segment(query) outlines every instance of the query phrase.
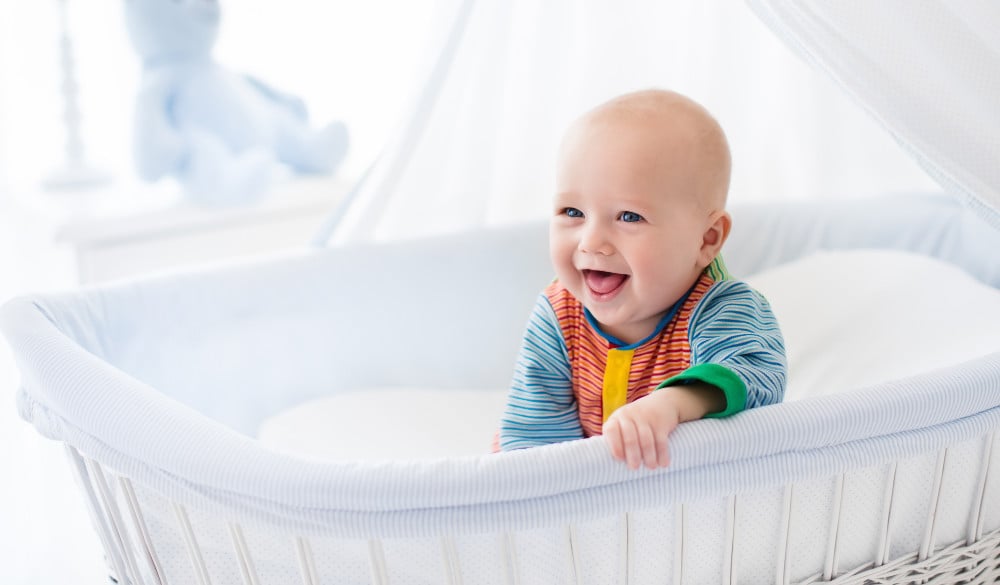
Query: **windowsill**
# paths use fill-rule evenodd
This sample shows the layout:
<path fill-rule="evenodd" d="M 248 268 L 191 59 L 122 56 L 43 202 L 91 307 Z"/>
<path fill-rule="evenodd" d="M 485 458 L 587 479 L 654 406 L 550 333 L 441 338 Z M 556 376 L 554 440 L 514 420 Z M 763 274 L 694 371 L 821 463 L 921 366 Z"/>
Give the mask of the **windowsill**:
<path fill-rule="evenodd" d="M 92 283 L 157 271 L 247 258 L 306 247 L 323 222 L 343 199 L 353 184 L 346 179 L 331 177 L 298 177 L 276 186 L 258 202 L 243 206 L 215 207 L 198 206 L 183 199 L 174 185 L 168 182 L 153 184 L 118 184 L 89 190 L 36 192 L 21 203 L 31 215 L 45 218 L 57 247 L 72 250 L 78 283 Z"/>
<path fill-rule="evenodd" d="M 325 218 L 351 187 L 347 180 L 327 177 L 302 177 L 276 186 L 262 200 L 246 206 L 214 207 L 199 206 L 186 201 L 174 192 L 147 186 L 142 194 L 125 193 L 119 188 L 112 191 L 83 192 L 84 201 L 74 203 L 75 208 L 86 202 L 88 210 L 68 215 L 55 232 L 55 242 L 75 246 L 116 244 L 134 240 L 155 239 L 194 231 L 218 229 L 307 214 Z M 303 234 L 303 244 L 308 241 L 309 234 Z M 125 202 L 126 197 L 140 201 Z"/>

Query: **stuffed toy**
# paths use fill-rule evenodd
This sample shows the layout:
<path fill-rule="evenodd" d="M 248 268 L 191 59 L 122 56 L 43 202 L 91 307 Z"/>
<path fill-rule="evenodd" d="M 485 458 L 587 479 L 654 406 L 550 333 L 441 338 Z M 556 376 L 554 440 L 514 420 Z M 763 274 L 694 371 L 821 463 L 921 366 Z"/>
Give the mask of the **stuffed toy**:
<path fill-rule="evenodd" d="M 124 0 L 125 18 L 130 39 L 142 62 L 142 79 L 135 109 L 133 150 L 139 177 L 150 182 L 169 175 L 177 179 L 189 200 L 206 205 L 240 204 L 254 201 L 276 181 L 294 174 L 329 174 L 335 170 L 346 154 L 348 143 L 347 129 L 338 121 L 316 130 L 310 126 L 303 101 L 274 89 L 258 80 L 235 72 L 215 62 L 211 53 L 219 29 L 220 11 L 217 0 Z"/>

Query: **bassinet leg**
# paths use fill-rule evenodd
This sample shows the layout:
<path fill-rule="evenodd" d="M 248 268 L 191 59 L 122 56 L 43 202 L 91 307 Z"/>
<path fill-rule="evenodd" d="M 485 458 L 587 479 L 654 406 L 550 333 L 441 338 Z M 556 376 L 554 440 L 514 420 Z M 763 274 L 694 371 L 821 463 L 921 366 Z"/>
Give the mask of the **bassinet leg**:
<path fill-rule="evenodd" d="M 948 449 L 946 448 L 939 453 L 937 460 L 933 488 L 930 502 L 928 518 L 926 524 L 925 533 L 918 556 L 918 561 L 925 561 L 934 551 L 934 543 L 937 524 L 937 518 L 942 490 L 941 490 L 947 457 Z"/>
<path fill-rule="evenodd" d="M 455 543 L 453 538 L 449 536 L 443 536 L 441 540 L 442 554 L 447 585 L 462 585 L 461 570 L 459 559 Z"/>
<path fill-rule="evenodd" d="M 199 585 L 211 585 L 208 571 L 201 551 L 194 533 L 187 513 L 184 507 L 174 501 L 173 507 L 187 551 Z"/>
<path fill-rule="evenodd" d="M 825 565 L 823 575 L 823 580 L 830 581 L 838 574 L 841 517 L 843 508 L 844 488 L 845 478 L 843 474 L 837 475 L 828 541 L 828 547 Z"/>
<path fill-rule="evenodd" d="M 295 546 L 300 570 L 303 580 L 303 585 L 318 585 L 318 580 L 316 574 L 315 565 L 312 550 L 308 540 L 303 537 L 299 536 L 295 538 Z"/>
<path fill-rule="evenodd" d="M 107 516 L 110 520 L 111 534 L 121 553 L 124 560 L 127 571 L 124 575 L 125 583 L 141 583 L 141 578 L 126 528 L 114 496 L 108 484 L 103 470 L 97 462 L 85 458 L 87 469 L 97 488 Z"/>
<path fill-rule="evenodd" d="M 792 523 L 793 484 L 788 484 L 785 489 L 784 494 L 783 510 L 781 526 L 781 532 L 779 536 L 778 550 L 778 555 L 776 567 L 776 585 L 788 585 L 790 581 L 790 534 Z"/>
<path fill-rule="evenodd" d="M 883 503 L 882 520 L 881 519 L 879 548 L 873 566 L 880 567 L 884 565 L 889 561 L 895 496 L 897 468 L 898 464 L 893 462 L 888 471 L 886 478 L 886 484 L 882 499 Z"/>
<path fill-rule="evenodd" d="M 510 533 L 505 533 L 500 540 L 501 553 L 502 557 L 505 561 L 503 565 L 505 573 L 504 580 L 507 585 L 520 585 L 519 572 L 514 535 Z"/>
<path fill-rule="evenodd" d="M 578 540 L 577 530 L 575 525 L 569 524 L 566 529 L 566 535 L 568 543 L 570 570 L 573 577 L 571 581 L 579 585 L 582 573 L 580 564 Z"/>
<path fill-rule="evenodd" d="M 734 493 L 727 498 L 727 520 L 725 540 L 725 555 L 723 565 L 723 585 L 736 585 L 737 581 L 737 571 L 735 555 L 737 538 L 737 497 Z"/>
<path fill-rule="evenodd" d="M 125 497 L 134 528 L 142 542 L 143 548 L 149 569 L 157 585 L 166 585 L 166 582 L 163 569 L 155 550 L 149 531 L 142 514 L 133 486 L 127 478 L 119 477 L 118 480 L 120 488 Z"/>
<path fill-rule="evenodd" d="M 987 436 L 984 447 L 983 464 L 977 487 L 976 500 L 972 510 L 972 515 L 969 522 L 969 530 L 967 544 L 971 545 L 981 539 L 983 534 L 983 525 L 985 510 L 985 495 L 990 479 L 992 457 L 997 447 L 996 443 L 1000 434 L 994 432 Z"/>
<path fill-rule="evenodd" d="M 259 580 L 241 527 L 237 523 L 228 522 L 228 528 L 238 562 L 241 575 L 245 585 L 259 585 Z"/>
<path fill-rule="evenodd" d="M 96 530 L 101 541 L 108 561 L 115 575 L 110 576 L 112 581 L 118 582 L 119 579 L 124 579 L 125 569 L 120 552 L 114 547 L 106 517 L 103 512 L 89 475 L 85 460 L 76 449 L 65 443 L 65 447 L 80 486 L 86 497 L 87 507 Z"/>
<path fill-rule="evenodd" d="M 372 577 L 372 585 L 388 585 L 388 572 L 383 547 L 381 542 L 377 540 L 368 540 L 369 561 Z"/>
<path fill-rule="evenodd" d="M 302 536 L 297 536 L 295 539 L 295 552 L 299 562 L 299 570 L 302 574 L 302 585 L 319 585 L 319 580 L 316 576 L 316 563 L 313 558 L 312 547 L 309 543 L 309 540 Z"/>

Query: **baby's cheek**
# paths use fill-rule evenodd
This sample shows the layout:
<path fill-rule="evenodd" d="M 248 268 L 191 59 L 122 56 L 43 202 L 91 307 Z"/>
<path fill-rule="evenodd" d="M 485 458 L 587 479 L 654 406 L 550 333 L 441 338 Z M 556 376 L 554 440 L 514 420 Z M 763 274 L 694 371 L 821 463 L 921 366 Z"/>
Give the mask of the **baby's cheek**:
<path fill-rule="evenodd" d="M 577 272 L 572 264 L 572 259 L 561 255 L 557 257 L 553 257 L 553 266 L 560 281 L 564 286 L 568 286 L 571 281 L 578 280 Z"/>

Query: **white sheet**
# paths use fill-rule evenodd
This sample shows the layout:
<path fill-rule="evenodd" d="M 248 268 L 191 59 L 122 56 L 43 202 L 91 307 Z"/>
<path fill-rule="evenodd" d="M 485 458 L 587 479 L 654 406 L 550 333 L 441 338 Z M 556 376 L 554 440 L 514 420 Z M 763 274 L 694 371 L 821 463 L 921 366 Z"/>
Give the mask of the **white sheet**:
<path fill-rule="evenodd" d="M 260 441 L 280 451 L 324 459 L 354 460 L 361 459 L 413 459 L 483 454 L 489 452 L 505 403 L 506 390 L 447 390 L 420 388 L 382 388 L 341 394 L 309 401 L 280 413 L 264 421 L 259 432 Z"/>
<path fill-rule="evenodd" d="M 819 253 L 763 272 L 746 279 L 769 299 L 783 330 L 790 369 L 786 401 L 830 394 L 912 376 L 954 364 L 1000 350 L 1000 293 L 954 266 L 929 257 L 905 252 L 884 250 L 857 250 Z"/>
<path fill-rule="evenodd" d="M 1000 350 L 1000 294 L 954 266 L 926 256 L 890 250 L 826 251 L 758 273 L 746 279 L 769 299 L 783 329 L 789 362 L 789 384 L 786 402 L 857 389 L 934 370 Z M 505 390 L 438 390 L 430 388 L 385 388 L 345 393 L 309 401 L 265 420 L 258 435 L 262 442 L 274 449 L 322 459 L 414 459 L 487 453 L 503 407 Z"/>

